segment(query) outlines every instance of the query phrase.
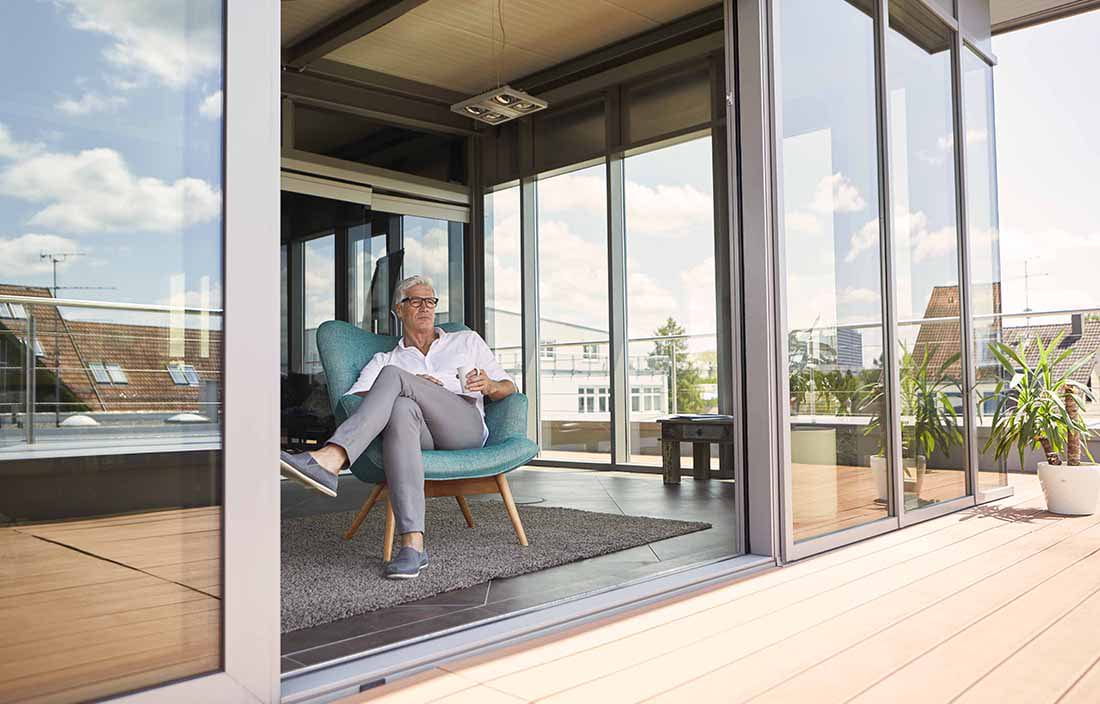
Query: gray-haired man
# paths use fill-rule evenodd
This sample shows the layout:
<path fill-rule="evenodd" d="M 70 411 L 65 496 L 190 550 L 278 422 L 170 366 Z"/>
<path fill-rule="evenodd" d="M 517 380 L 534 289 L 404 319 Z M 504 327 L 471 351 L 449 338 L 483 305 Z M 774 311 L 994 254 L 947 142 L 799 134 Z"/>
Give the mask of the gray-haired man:
<path fill-rule="evenodd" d="M 360 395 L 365 399 L 320 450 L 299 454 L 281 453 L 281 473 L 331 496 L 336 495 L 338 473 L 354 462 L 380 433 L 383 438 L 383 464 L 402 548 L 385 569 L 389 578 L 415 578 L 428 561 L 423 542 L 425 501 L 422 449 L 464 449 L 482 446 L 489 435 L 484 422 L 484 396 L 496 401 L 516 392 L 516 386 L 485 342 L 473 331 L 447 333 L 433 325 L 437 300 L 431 280 L 423 276 L 412 276 L 397 284 L 395 309 L 403 324 L 404 336 L 391 351 L 376 354 L 361 372 L 358 380 L 347 393 Z M 472 366 L 463 388 L 457 370 Z"/>

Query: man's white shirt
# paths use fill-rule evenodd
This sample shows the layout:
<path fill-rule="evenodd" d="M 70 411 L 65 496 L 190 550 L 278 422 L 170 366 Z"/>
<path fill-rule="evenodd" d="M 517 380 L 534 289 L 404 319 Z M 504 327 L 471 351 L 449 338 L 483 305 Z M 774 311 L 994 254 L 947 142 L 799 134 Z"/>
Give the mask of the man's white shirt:
<path fill-rule="evenodd" d="M 403 336 L 391 351 L 377 353 L 362 370 L 357 380 L 345 395 L 369 391 L 384 366 L 392 365 L 415 374 L 426 374 L 439 380 L 446 389 L 454 393 L 474 399 L 483 422 L 483 446 L 488 437 L 488 430 L 484 422 L 484 400 L 482 392 L 463 392 L 458 376 L 458 369 L 463 366 L 475 367 L 484 372 L 494 381 L 508 380 L 514 384 L 514 380 L 503 368 L 490 348 L 476 332 L 468 331 L 446 332 L 437 327 L 435 331 L 437 336 L 430 346 L 426 356 L 415 347 L 406 346 Z"/>

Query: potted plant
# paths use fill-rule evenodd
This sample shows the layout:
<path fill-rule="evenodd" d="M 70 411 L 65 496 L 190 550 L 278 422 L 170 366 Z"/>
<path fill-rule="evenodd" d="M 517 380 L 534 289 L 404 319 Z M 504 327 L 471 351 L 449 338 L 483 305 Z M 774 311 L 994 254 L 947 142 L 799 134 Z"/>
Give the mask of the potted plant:
<path fill-rule="evenodd" d="M 956 352 L 937 366 L 932 365 L 937 345 L 924 346 L 919 356 L 903 345 L 899 371 L 899 398 L 901 403 L 903 474 L 906 492 L 919 496 L 927 466 L 927 460 L 937 448 L 944 452 L 963 444 L 963 437 L 958 425 L 958 416 L 948 391 L 958 388 L 958 383 L 949 373 L 949 369 L 961 356 Z M 887 463 L 885 455 L 885 433 L 881 430 L 886 404 L 885 390 L 880 380 L 869 386 L 863 407 L 871 411 L 871 420 L 865 431 L 866 436 L 877 432 L 879 439 L 879 451 L 871 457 L 871 467 L 879 500 L 886 501 L 888 493 Z"/>
<path fill-rule="evenodd" d="M 1049 511 L 1069 515 L 1087 515 L 1095 512 L 1100 491 L 1100 466 L 1096 465 L 1086 443 L 1092 433 L 1079 412 L 1083 403 L 1092 397 L 1087 387 L 1071 377 L 1077 370 L 1092 359 L 1090 355 L 1076 363 L 1059 369 L 1071 352 L 1071 347 L 1057 351 L 1064 335 L 1058 334 L 1045 346 L 1041 340 L 1025 339 L 1014 348 L 1002 343 L 990 343 L 990 349 L 1009 379 L 999 381 L 992 395 L 996 402 L 992 419 L 990 436 L 982 451 L 993 449 L 995 458 L 1002 461 L 1015 447 L 1023 469 L 1025 452 L 1030 449 L 1041 449 L 1047 460 L 1038 463 L 1038 474 Z M 1033 341 L 1037 348 L 1037 355 L 1028 355 Z M 1081 463 L 1082 448 L 1090 462 Z"/>

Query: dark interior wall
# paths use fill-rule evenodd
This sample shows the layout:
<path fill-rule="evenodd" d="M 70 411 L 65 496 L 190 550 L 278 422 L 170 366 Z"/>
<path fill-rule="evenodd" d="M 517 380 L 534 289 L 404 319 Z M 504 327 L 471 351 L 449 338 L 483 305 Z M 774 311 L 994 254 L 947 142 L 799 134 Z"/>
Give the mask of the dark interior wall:
<path fill-rule="evenodd" d="M 725 101 L 717 99 L 725 93 L 721 56 L 712 52 L 662 68 L 642 77 L 611 83 L 589 93 L 576 96 L 533 116 L 483 130 L 481 134 L 481 186 L 485 188 L 604 156 L 610 150 L 624 150 L 721 124 L 725 118 Z M 520 168 L 522 148 L 530 149 L 528 174 Z M 620 136 L 620 144 L 608 144 L 608 133 Z M 526 131 L 531 135 L 527 144 L 519 136 Z"/>

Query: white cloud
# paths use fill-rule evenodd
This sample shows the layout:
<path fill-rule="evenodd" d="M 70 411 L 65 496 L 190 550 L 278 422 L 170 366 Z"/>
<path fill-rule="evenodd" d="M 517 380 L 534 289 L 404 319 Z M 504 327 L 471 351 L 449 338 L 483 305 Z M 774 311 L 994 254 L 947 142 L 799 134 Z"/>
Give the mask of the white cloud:
<path fill-rule="evenodd" d="M 713 200 L 710 193 L 705 193 L 690 185 L 659 185 L 652 187 L 628 181 L 625 192 L 627 213 L 626 218 L 628 232 L 658 235 L 682 233 L 686 230 L 702 227 L 712 231 L 713 224 Z"/>
<path fill-rule="evenodd" d="M 603 169 L 599 167 L 594 174 L 586 169 L 577 172 L 561 175 L 541 181 L 538 185 L 540 217 L 559 215 L 568 215 L 579 216 L 587 214 L 606 218 L 606 186 Z"/>
<path fill-rule="evenodd" d="M 17 162 L 0 172 L 0 194 L 47 205 L 30 218 L 29 224 L 69 232 L 133 231 L 152 232 L 170 232 L 218 217 L 221 211 L 221 193 L 205 181 L 193 178 L 182 178 L 170 183 L 158 179 L 133 175 L 121 155 L 112 149 L 99 148 L 82 151 L 76 154 L 41 153 Z"/>
<path fill-rule="evenodd" d="M 0 122 L 0 159 L 20 159 L 29 157 L 39 152 L 43 149 L 43 145 L 35 143 L 33 144 L 16 142 L 6 127 Z"/>
<path fill-rule="evenodd" d="M 787 211 L 784 215 L 784 222 L 785 230 L 789 233 L 795 233 L 813 235 L 821 234 L 823 230 L 822 225 L 819 219 L 816 215 L 802 211 Z"/>
<path fill-rule="evenodd" d="M 853 262 L 859 254 L 867 250 L 877 247 L 880 233 L 880 223 L 878 218 L 874 218 L 866 223 L 858 230 L 851 235 L 849 250 L 844 260 L 849 263 Z"/>
<path fill-rule="evenodd" d="M 879 303 L 880 297 L 877 291 L 860 287 L 847 287 L 839 292 L 838 299 L 839 303 L 858 304 L 875 304 Z"/>
<path fill-rule="evenodd" d="M 199 111 L 202 116 L 212 120 L 216 120 L 222 118 L 223 106 L 223 92 L 218 90 L 204 98 L 199 107 Z"/>
<path fill-rule="evenodd" d="M 924 229 L 911 233 L 912 241 L 913 261 L 917 262 L 956 253 L 956 230 L 952 225 L 930 232 Z"/>
<path fill-rule="evenodd" d="M 56 0 L 70 11 L 69 20 L 76 29 L 108 35 L 113 42 L 104 52 L 105 58 L 116 66 L 129 68 L 152 75 L 165 84 L 177 87 L 185 85 L 200 75 L 217 69 L 221 63 L 221 3 L 216 0 L 180 2 L 149 2 L 145 0 Z"/>
<path fill-rule="evenodd" d="M 26 234 L 8 238 L 0 237 L 0 273 L 9 277 L 52 273 L 52 265 L 50 261 L 42 259 L 40 255 L 45 251 L 60 252 L 72 252 L 80 250 L 78 243 L 71 239 L 49 234 Z M 72 259 L 67 259 L 58 263 L 58 271 L 63 270 L 72 264 Z"/>
<path fill-rule="evenodd" d="M 116 110 L 127 103 L 126 98 L 121 96 L 103 96 L 93 92 L 85 92 L 81 97 L 75 100 L 70 98 L 63 99 L 56 104 L 56 108 L 70 115 L 78 116 L 98 112 L 107 112 Z"/>
<path fill-rule="evenodd" d="M 856 186 L 846 177 L 838 172 L 821 179 L 817 185 L 811 207 L 816 211 L 822 213 L 846 213 L 862 211 L 866 206 L 866 202 Z"/>

